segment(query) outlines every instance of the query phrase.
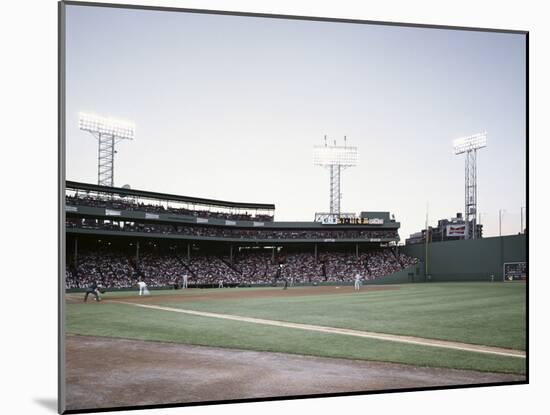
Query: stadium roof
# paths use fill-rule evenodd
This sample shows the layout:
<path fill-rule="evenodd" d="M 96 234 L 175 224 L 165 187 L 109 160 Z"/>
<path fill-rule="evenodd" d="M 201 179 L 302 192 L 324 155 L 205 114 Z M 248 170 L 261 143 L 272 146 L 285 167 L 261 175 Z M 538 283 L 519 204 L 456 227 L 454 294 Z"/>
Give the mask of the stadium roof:
<path fill-rule="evenodd" d="M 113 193 L 118 195 L 133 196 L 143 198 L 166 200 L 202 205 L 246 209 L 275 210 L 275 204 L 235 202 L 211 199 L 193 197 L 162 193 L 124 188 L 104 186 L 86 183 L 71 181 L 66 181 L 66 188 L 69 189 L 108 193 Z"/>

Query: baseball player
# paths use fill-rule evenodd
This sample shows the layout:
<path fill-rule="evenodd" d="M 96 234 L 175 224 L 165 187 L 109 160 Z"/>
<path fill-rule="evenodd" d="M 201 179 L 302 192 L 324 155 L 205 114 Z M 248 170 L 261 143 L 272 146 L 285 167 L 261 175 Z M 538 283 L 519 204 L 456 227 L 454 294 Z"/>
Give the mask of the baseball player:
<path fill-rule="evenodd" d="M 361 277 L 360 273 L 357 273 L 355 276 L 354 290 L 360 290 L 361 281 Z"/>
<path fill-rule="evenodd" d="M 223 281 L 224 280 L 220 279 L 218 284 L 218 288 L 223 288 Z"/>
<path fill-rule="evenodd" d="M 137 284 L 139 288 L 139 296 L 146 295 L 150 295 L 150 293 L 145 282 L 141 281 L 140 280 Z"/>
<path fill-rule="evenodd" d="M 96 301 L 101 301 L 100 291 L 101 287 L 96 283 L 98 282 L 94 282 L 86 291 L 85 293 L 84 302 L 87 302 L 87 299 L 90 294 L 94 294 Z"/>
<path fill-rule="evenodd" d="M 284 268 L 282 264 L 279 264 L 279 267 L 277 271 L 277 279 L 282 278 L 284 282 L 284 285 L 283 290 L 286 290 L 288 287 L 288 283 L 289 283 L 288 279 L 284 274 Z"/>
<path fill-rule="evenodd" d="M 183 289 L 188 288 L 188 277 L 187 273 L 184 273 L 183 278 L 183 287 L 182 287 Z"/>

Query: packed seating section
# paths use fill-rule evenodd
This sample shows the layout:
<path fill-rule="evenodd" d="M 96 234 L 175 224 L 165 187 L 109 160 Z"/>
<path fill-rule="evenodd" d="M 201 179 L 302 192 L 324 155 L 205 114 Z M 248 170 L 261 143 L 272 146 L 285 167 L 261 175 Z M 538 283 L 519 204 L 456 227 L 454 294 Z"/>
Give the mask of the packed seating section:
<path fill-rule="evenodd" d="M 313 252 L 280 252 L 274 255 L 267 250 L 242 250 L 236 253 L 232 262 L 228 256 L 194 253 L 188 261 L 187 256 L 171 252 L 145 251 L 138 257 L 104 248 L 100 250 L 85 250 L 77 255 L 76 259 L 68 258 L 66 269 L 66 289 L 86 288 L 95 282 L 107 288 L 126 288 L 136 286 L 138 281 L 143 281 L 150 287 L 167 287 L 180 286 L 183 281 L 183 275 L 187 275 L 189 285 L 216 285 L 221 281 L 226 286 L 264 284 L 272 284 L 285 280 L 297 283 L 352 282 L 358 273 L 366 280 L 377 279 L 416 264 L 417 260 L 402 254 L 397 254 L 391 249 L 376 249 L 358 254 L 342 252 L 322 252 L 316 258 Z"/>

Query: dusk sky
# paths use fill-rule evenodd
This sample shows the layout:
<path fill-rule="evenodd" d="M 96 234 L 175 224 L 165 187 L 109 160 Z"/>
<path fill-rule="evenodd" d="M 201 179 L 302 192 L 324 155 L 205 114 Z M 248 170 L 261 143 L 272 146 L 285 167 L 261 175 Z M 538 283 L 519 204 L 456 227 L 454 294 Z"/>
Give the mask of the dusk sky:
<path fill-rule="evenodd" d="M 322 144 L 324 135 L 341 143 L 345 134 L 350 145 L 359 147 L 359 166 L 343 171 L 342 212 L 391 211 L 401 223 L 401 240 L 424 227 L 427 202 L 431 225 L 464 210 L 464 157 L 452 154 L 452 139 L 487 130 L 488 146 L 478 152 L 478 207 L 486 236 L 498 236 L 498 211 L 503 208 L 503 235 L 520 232 L 520 207 L 525 205 L 526 160 L 525 137 L 525 35 L 372 25 L 133 10 L 70 5 L 67 9 L 67 180 L 97 183 L 97 141 L 88 133 L 78 130 L 78 112 L 85 111 L 136 122 L 136 140 L 119 142 L 115 163 L 115 186 L 130 184 L 132 188 L 225 200 L 276 203 L 276 220 L 313 220 L 314 213 L 329 211 L 329 172 L 313 165 L 313 145 Z"/>

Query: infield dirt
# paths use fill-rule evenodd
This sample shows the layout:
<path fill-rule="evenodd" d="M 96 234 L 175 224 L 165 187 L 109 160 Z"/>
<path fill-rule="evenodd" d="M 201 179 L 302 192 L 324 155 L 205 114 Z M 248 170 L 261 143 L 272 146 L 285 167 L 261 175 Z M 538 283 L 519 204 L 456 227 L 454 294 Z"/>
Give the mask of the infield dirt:
<path fill-rule="evenodd" d="M 193 301 L 210 301 L 230 299 L 265 298 L 266 297 L 290 297 L 320 295 L 330 295 L 350 293 L 354 292 L 353 286 L 319 286 L 317 287 L 294 287 L 286 290 L 270 288 L 260 289 L 235 288 L 229 289 L 197 289 L 193 288 L 186 290 L 178 290 L 171 294 L 164 292 L 159 296 L 154 290 L 151 296 L 139 296 L 136 289 L 136 295 L 132 296 L 125 296 L 123 301 L 132 302 L 157 304 L 162 303 Z M 376 291 L 399 290 L 399 286 L 377 285 L 362 287 L 361 291 L 372 292 Z M 79 303 L 83 301 L 84 294 L 74 293 L 66 295 L 67 303 Z M 112 293 L 107 292 L 104 297 L 107 300 L 116 296 L 116 292 Z M 91 297 L 88 302 L 91 304 L 95 303 Z"/>

